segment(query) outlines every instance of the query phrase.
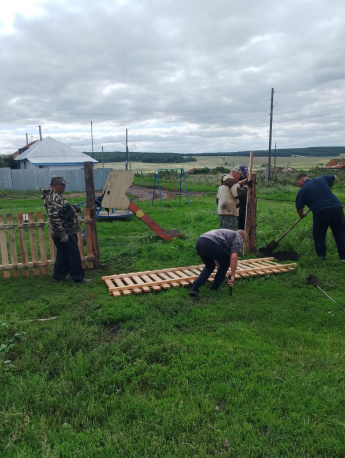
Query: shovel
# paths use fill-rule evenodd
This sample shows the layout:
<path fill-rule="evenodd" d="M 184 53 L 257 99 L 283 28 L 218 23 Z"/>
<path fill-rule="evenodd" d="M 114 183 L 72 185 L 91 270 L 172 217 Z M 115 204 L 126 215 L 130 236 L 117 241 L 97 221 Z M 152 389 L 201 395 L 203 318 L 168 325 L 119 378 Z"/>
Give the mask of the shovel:
<path fill-rule="evenodd" d="M 282 239 L 304 218 L 300 218 L 276 241 L 272 240 L 266 247 L 267 252 L 268 251 L 272 251 L 277 248 Z M 306 213 L 306 216 L 310 211 L 309 209 Z"/>
<path fill-rule="evenodd" d="M 306 280 L 306 283 L 314 286 L 320 291 L 328 298 L 332 301 L 335 302 L 336 302 L 333 298 L 328 295 L 323 289 L 321 289 L 319 280 L 315 275 L 311 274 L 310 274 Z"/>

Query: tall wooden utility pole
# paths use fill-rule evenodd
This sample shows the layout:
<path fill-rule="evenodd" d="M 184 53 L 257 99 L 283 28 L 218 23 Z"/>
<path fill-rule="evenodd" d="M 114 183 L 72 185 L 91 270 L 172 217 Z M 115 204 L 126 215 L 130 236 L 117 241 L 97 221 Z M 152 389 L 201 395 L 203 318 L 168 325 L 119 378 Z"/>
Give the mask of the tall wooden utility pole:
<path fill-rule="evenodd" d="M 266 171 L 265 180 L 265 184 L 266 188 L 268 186 L 268 182 L 270 178 L 271 170 L 271 152 L 272 134 L 273 114 L 273 106 L 274 88 L 272 88 L 271 91 L 271 101 L 270 116 L 270 120 L 269 139 L 268 160 Z"/>
<path fill-rule="evenodd" d="M 128 130 L 126 127 L 126 164 L 125 169 L 126 171 L 131 170 L 131 166 L 129 154 L 128 145 Z"/>
<path fill-rule="evenodd" d="M 92 148 L 92 156 L 94 159 L 94 153 L 93 138 L 93 133 L 92 124 L 92 120 L 91 122 L 91 132 Z"/>
<path fill-rule="evenodd" d="M 275 143 L 275 148 L 274 163 L 274 168 L 273 172 L 276 173 L 276 162 L 277 158 L 276 145 L 276 141 Z"/>

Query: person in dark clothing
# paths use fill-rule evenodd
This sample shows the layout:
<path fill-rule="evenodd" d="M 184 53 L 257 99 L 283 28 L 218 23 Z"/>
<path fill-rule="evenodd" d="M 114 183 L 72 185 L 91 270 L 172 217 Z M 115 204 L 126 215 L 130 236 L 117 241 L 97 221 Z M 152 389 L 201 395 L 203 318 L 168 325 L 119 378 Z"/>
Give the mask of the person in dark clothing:
<path fill-rule="evenodd" d="M 239 206 L 238 225 L 238 229 L 245 230 L 246 209 L 247 201 L 247 193 L 242 193 L 240 194 L 239 195 Z M 246 165 L 242 165 L 238 168 L 241 170 L 241 176 L 239 180 L 242 188 L 244 186 L 242 185 L 248 181 L 248 168 Z"/>
<path fill-rule="evenodd" d="M 75 283 L 91 283 L 93 279 L 85 279 L 85 274 L 82 266 L 80 253 L 79 251 L 77 234 L 80 228 L 80 221 L 77 212 L 79 208 L 68 203 L 62 195 L 68 182 L 61 176 L 52 176 L 50 189 L 44 191 L 42 195 L 44 199 L 44 205 L 50 225 L 51 235 L 57 250 L 54 270 L 53 281 L 56 282 L 64 281 L 68 274 Z"/>
<path fill-rule="evenodd" d="M 241 250 L 246 237 L 245 231 L 241 230 L 236 231 L 228 229 L 218 229 L 209 231 L 201 235 L 196 242 L 196 251 L 203 261 L 205 265 L 199 276 L 194 282 L 189 291 L 189 295 L 193 297 L 199 297 L 199 288 L 205 284 L 217 265 L 217 270 L 211 290 L 217 290 L 224 280 L 230 265 L 231 269 L 231 275 L 227 282 L 230 287 L 234 284 L 238 260 L 238 255 Z"/>
<path fill-rule="evenodd" d="M 307 215 L 303 212 L 304 206 L 308 206 L 313 214 L 313 236 L 315 248 L 317 255 L 323 259 L 326 259 L 326 236 L 328 228 L 331 228 L 341 261 L 345 261 L 345 220 L 343 207 L 341 203 L 331 190 L 331 187 L 337 182 L 337 176 L 333 175 L 326 175 L 318 177 L 314 179 L 309 179 L 307 174 L 300 174 L 296 180 L 297 186 L 301 188 L 296 197 L 296 210 L 301 219 Z"/>

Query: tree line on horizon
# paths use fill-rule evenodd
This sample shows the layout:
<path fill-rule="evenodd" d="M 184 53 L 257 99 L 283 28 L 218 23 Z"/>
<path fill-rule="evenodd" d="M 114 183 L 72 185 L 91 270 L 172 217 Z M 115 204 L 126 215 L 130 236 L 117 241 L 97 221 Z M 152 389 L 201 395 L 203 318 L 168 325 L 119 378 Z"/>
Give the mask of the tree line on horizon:
<path fill-rule="evenodd" d="M 130 160 L 134 162 L 153 163 L 179 163 L 196 161 L 195 156 L 234 156 L 247 157 L 251 154 L 249 150 L 248 151 L 204 153 L 177 153 L 163 152 L 159 153 L 145 152 L 129 152 Z M 317 147 L 295 148 L 288 148 L 273 150 L 271 152 L 272 157 L 276 156 L 281 157 L 304 156 L 309 157 L 327 157 L 338 156 L 341 154 L 345 154 L 345 147 L 339 146 L 333 147 Z M 126 162 L 126 153 L 115 151 L 113 152 L 93 152 L 95 153 L 84 152 L 100 162 Z M 267 157 L 269 151 L 265 150 L 254 150 L 255 157 Z"/>
<path fill-rule="evenodd" d="M 163 152 L 159 153 L 147 152 L 129 152 L 130 160 L 135 162 L 150 163 L 177 163 L 192 162 L 196 161 L 195 156 L 226 156 L 249 157 L 251 151 L 228 152 L 204 153 L 179 153 Z M 290 148 L 271 150 L 271 156 L 284 157 L 298 156 L 313 157 L 336 157 L 345 153 L 345 146 L 333 146 L 331 147 L 320 147 Z M 83 152 L 102 163 L 119 162 L 126 162 L 126 153 L 117 151 L 111 152 L 97 152 L 92 153 L 90 152 Z M 18 166 L 12 154 L 8 155 L 0 155 L 0 168 L 8 167 L 15 170 Z M 269 151 L 265 150 L 253 150 L 256 157 L 267 157 Z"/>

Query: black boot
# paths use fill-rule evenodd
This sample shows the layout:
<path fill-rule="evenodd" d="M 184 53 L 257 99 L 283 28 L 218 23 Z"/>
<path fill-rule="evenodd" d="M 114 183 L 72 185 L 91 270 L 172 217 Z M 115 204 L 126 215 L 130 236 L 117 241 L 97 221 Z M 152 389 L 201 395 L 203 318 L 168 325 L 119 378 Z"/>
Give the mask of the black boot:
<path fill-rule="evenodd" d="M 190 296 L 195 298 L 199 298 L 199 287 L 194 283 L 193 283 L 189 290 L 189 294 Z"/>

